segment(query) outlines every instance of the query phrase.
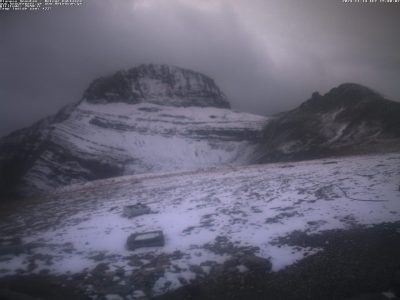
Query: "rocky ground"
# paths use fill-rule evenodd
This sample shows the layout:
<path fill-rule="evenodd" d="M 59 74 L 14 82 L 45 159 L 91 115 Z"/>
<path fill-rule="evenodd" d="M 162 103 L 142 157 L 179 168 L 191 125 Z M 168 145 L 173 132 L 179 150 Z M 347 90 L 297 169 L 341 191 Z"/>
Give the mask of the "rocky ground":
<path fill-rule="evenodd" d="M 223 169 L 184 173 L 134 176 L 76 186 L 60 190 L 45 198 L 3 206 L 0 213 L 0 299 L 98 299 L 102 300 L 141 299 L 391 299 L 399 295 L 400 259 L 400 154 L 395 154 L 378 155 Z M 151 236 L 160 231 L 164 237 L 151 247 L 130 250 L 125 247 L 129 236 L 147 232 Z M 139 204 L 141 215 L 126 208 Z"/>
<path fill-rule="evenodd" d="M 357 300 L 400 299 L 400 222 L 393 222 L 366 228 L 358 226 L 347 230 L 335 230 L 309 235 L 303 232 L 296 232 L 275 242 L 279 245 L 289 244 L 302 247 L 306 246 L 323 248 L 323 250 L 277 272 L 271 272 L 271 266 L 260 259 L 244 254 L 232 258 L 221 265 L 212 269 L 209 275 L 177 290 L 154 298 L 162 300 L 177 299 L 350 299 Z M 87 282 L 86 277 L 81 274 L 68 277 L 64 276 L 51 276 L 43 274 L 39 275 L 5 277 L 0 280 L 0 299 L 92 299 L 82 288 L 82 280 Z M 124 299 L 124 294 L 135 294 L 129 284 L 125 289 L 115 288 L 115 294 L 110 294 L 113 284 L 112 277 L 117 275 L 108 273 L 106 266 L 99 264 L 92 273 L 93 277 L 90 281 L 101 295 L 96 299 Z M 245 273 L 235 267 L 240 260 L 248 269 Z M 138 292 L 135 299 L 150 299 Z"/>
<path fill-rule="evenodd" d="M 296 232 L 276 242 L 280 244 L 287 244 L 301 246 L 321 247 L 323 250 L 277 272 L 269 272 L 263 269 L 254 268 L 251 272 L 239 273 L 229 271 L 228 263 L 226 263 L 227 268 L 220 273 L 200 283 L 191 285 L 171 293 L 158 297 L 158 299 L 355 299 L 399 299 L 400 293 L 400 222 L 377 225 L 369 228 L 355 226 L 354 228 L 346 230 L 333 230 L 322 233 L 309 235 L 303 232 Z"/>

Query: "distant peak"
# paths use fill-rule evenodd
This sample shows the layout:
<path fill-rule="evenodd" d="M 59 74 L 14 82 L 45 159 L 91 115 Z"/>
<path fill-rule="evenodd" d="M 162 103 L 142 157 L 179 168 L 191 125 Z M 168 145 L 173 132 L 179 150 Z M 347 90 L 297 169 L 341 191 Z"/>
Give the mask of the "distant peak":
<path fill-rule="evenodd" d="M 306 101 L 300 105 L 300 109 L 315 112 L 329 111 L 329 110 L 356 105 L 362 102 L 367 102 L 371 100 L 378 100 L 383 98 L 379 93 L 369 88 L 359 84 L 355 83 L 344 83 L 330 90 L 329 92 L 322 96 L 318 92 L 314 92 L 309 100 Z"/>
<path fill-rule="evenodd" d="M 367 87 L 360 84 L 354 83 L 343 83 L 337 87 L 332 89 L 327 93 L 330 94 L 335 94 L 333 95 L 352 97 L 362 98 L 370 96 L 376 96 L 381 97 L 381 95 L 375 91 Z"/>
<path fill-rule="evenodd" d="M 161 64 L 147 63 L 149 64 L 141 64 L 135 67 L 131 68 L 131 70 L 134 69 L 149 70 L 160 71 L 165 70 L 163 71 L 180 70 L 192 71 L 190 70 L 178 67 L 173 65 Z M 192 72 L 194 72 L 193 70 Z"/>
<path fill-rule="evenodd" d="M 117 72 L 113 75 L 96 79 L 85 92 L 83 98 L 89 102 L 94 103 L 102 103 L 123 102 L 131 104 L 146 102 L 170 106 L 207 106 L 225 108 L 230 108 L 229 103 L 223 93 L 211 78 L 203 74 L 190 70 L 163 64 L 143 64 L 127 70 Z"/>

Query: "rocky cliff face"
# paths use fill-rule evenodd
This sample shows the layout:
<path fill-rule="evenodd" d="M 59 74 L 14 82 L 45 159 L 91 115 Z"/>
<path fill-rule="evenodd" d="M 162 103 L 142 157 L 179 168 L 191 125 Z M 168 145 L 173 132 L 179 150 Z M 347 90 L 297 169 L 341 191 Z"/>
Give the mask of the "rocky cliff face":
<path fill-rule="evenodd" d="M 316 92 L 310 98 L 294 110 L 277 115 L 267 124 L 263 131 L 263 142 L 258 150 L 259 155 L 257 161 L 262 162 L 316 158 L 331 155 L 373 152 L 380 151 L 400 150 L 400 104 L 386 99 L 376 92 L 366 87 L 351 83 L 347 83 L 334 88 L 323 96 Z"/>
<path fill-rule="evenodd" d="M 123 102 L 133 104 L 145 102 L 163 105 L 181 107 L 197 106 L 198 107 L 206 107 L 231 108 L 225 96 L 212 79 L 202 74 L 193 71 L 165 65 L 141 65 L 126 71 L 120 71 L 111 76 L 100 78 L 94 81 L 89 87 L 84 94 L 84 99 L 91 103 L 98 103 Z"/>
<path fill-rule="evenodd" d="M 32 195 L 54 188 L 66 185 L 122 175 L 166 171 L 200 169 L 225 164 L 244 164 L 250 161 L 254 149 L 260 140 L 262 128 L 265 124 L 267 118 L 250 114 L 235 112 L 229 109 L 229 103 L 212 79 L 192 71 L 161 65 L 143 65 L 138 67 L 96 80 L 89 86 L 80 102 L 63 109 L 55 116 L 41 121 L 31 127 L 15 132 L 0 140 L 0 190 L 3 195 Z"/>

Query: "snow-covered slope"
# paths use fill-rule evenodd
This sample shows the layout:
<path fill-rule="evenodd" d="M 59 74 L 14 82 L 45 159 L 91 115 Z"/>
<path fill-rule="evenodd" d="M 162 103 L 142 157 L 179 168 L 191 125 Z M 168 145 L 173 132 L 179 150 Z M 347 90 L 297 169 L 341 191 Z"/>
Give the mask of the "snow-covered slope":
<path fill-rule="evenodd" d="M 25 175 L 26 180 L 43 189 L 84 181 L 98 177 L 113 175 L 121 175 L 174 170 L 184 170 L 201 168 L 230 163 L 245 163 L 253 150 L 252 143 L 256 141 L 261 128 L 266 120 L 262 117 L 234 112 L 225 109 L 192 107 L 188 108 L 173 108 L 150 104 L 131 105 L 122 103 L 104 104 L 90 104 L 83 101 L 64 122 L 53 125 L 49 141 L 53 145 L 51 149 L 43 152 L 38 161 Z M 92 170 L 90 162 L 97 163 L 100 170 Z M 57 177 L 53 178 L 53 169 L 60 173 Z"/>
<path fill-rule="evenodd" d="M 106 299 L 106 294 L 118 294 L 119 299 L 133 299 L 144 292 L 148 296 L 158 295 L 185 285 L 194 280 L 209 277 L 229 267 L 229 272 L 248 272 L 255 268 L 264 272 L 276 271 L 323 250 L 319 247 L 286 245 L 284 238 L 295 232 L 311 234 L 333 229 L 347 229 L 363 225 L 369 226 L 380 223 L 400 221 L 400 153 L 292 163 L 287 163 L 228 168 L 179 174 L 147 175 L 136 175 L 92 182 L 58 190 L 55 194 L 36 202 L 27 202 L 12 213 L 4 211 L 0 220 L 0 233 L 3 241 L 9 241 L 9 245 L 0 245 L 0 275 L 49 273 L 67 280 L 78 278 L 79 285 L 93 299 Z M 149 232 L 160 229 L 164 234 L 166 244 L 162 247 L 151 247 L 128 251 L 125 247 L 128 236 L 133 233 Z M 123 207 L 138 203 L 149 206 L 152 213 L 129 219 L 123 217 Z"/>
<path fill-rule="evenodd" d="M 3 192 L 17 192 L 24 195 L 33 194 L 53 188 L 70 184 L 129 174 L 178 170 L 190 170 L 228 164 L 244 164 L 250 161 L 250 157 L 260 137 L 267 118 L 246 113 L 240 113 L 229 109 L 229 104 L 222 93 L 210 78 L 192 71 L 166 66 L 143 65 L 93 82 L 84 94 L 84 98 L 78 103 L 65 108 L 55 116 L 42 121 L 31 127 L 14 133 L 0 140 L 0 187 Z"/>
<path fill-rule="evenodd" d="M 277 115 L 268 123 L 263 132 L 263 142 L 259 150 L 258 162 L 263 162 L 306 159 L 337 155 L 374 152 L 400 151 L 400 103 L 394 102 L 384 98 L 376 92 L 366 87 L 351 83 L 347 83 L 334 88 L 322 96 L 316 92 L 296 109 Z"/>

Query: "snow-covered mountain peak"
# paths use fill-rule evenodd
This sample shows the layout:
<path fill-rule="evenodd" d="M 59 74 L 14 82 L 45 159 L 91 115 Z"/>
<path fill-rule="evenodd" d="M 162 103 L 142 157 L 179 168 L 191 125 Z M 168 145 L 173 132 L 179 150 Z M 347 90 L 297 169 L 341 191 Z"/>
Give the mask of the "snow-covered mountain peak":
<path fill-rule="evenodd" d="M 40 121 L 34 126 L 20 130 L 0 140 L 0 195 L 23 196 L 35 194 L 57 187 L 94 180 L 132 174 L 192 170 L 202 169 L 229 164 L 242 165 L 250 162 L 256 146 L 260 141 L 262 128 L 267 121 L 266 117 L 237 112 L 229 109 L 229 104 L 221 91 L 210 77 L 192 71 L 164 65 L 142 65 L 129 70 L 118 72 L 111 76 L 98 79 L 91 84 L 80 101 L 63 109 L 56 115 Z"/>
<path fill-rule="evenodd" d="M 148 102 L 162 105 L 183 107 L 194 106 L 207 107 L 230 108 L 230 105 L 225 96 L 212 79 L 207 76 L 197 72 L 168 65 L 144 64 L 127 70 L 119 71 L 110 76 L 102 77 L 93 81 L 85 92 L 83 98 L 90 103 L 100 103 L 123 102 L 131 104 L 135 104 L 143 102 Z"/>

